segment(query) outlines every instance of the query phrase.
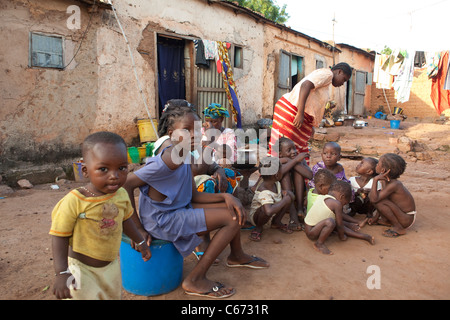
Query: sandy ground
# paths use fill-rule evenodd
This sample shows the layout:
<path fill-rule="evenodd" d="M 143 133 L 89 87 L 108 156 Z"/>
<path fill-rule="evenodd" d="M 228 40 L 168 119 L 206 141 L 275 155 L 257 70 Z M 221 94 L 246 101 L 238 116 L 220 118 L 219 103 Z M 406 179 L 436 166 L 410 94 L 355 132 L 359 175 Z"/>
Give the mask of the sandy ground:
<path fill-rule="evenodd" d="M 395 138 L 407 136 L 427 145 L 432 160 L 417 160 L 409 154 L 401 153 L 409 163 L 401 180 L 414 195 L 418 212 L 416 223 L 405 236 L 394 239 L 382 237 L 383 226 L 366 226 L 361 230 L 375 237 L 376 244 L 372 246 L 364 241 L 350 238 L 344 243 L 334 235 L 325 243 L 335 254 L 328 257 L 314 250 L 311 242 L 302 231 L 289 235 L 271 229 L 264 231 L 261 243 L 248 240 L 249 231 L 241 231 L 243 247 L 249 253 L 264 257 L 271 265 L 270 269 L 256 270 L 241 268 L 229 268 L 225 266 L 228 248 L 220 255 L 221 263 L 211 268 L 208 274 L 209 278 L 223 282 L 236 288 L 237 293 L 227 301 L 238 299 L 244 300 L 343 299 L 406 299 L 450 299 L 450 197 L 450 166 L 448 149 L 450 133 L 450 125 L 402 122 L 401 130 L 391 130 L 387 121 L 371 120 L 368 127 L 358 130 L 348 127 L 327 128 L 329 133 L 339 132 L 341 136 L 339 143 L 346 146 L 368 147 L 368 154 L 379 148 L 395 147 Z M 58 190 L 52 190 L 49 184 L 36 186 L 28 190 L 18 190 L 0 200 L 0 299 L 13 300 L 55 300 L 51 289 L 54 276 L 49 228 L 52 208 L 70 189 L 80 186 L 79 182 L 67 182 Z M 137 296 L 124 291 L 123 300 L 199 300 L 184 294 L 182 287 L 167 294 L 151 297 Z M 373 265 L 378 271 L 380 288 L 369 289 L 366 282 L 373 275 Z M 352 176 L 358 161 L 347 159 L 341 159 L 348 177 Z M 183 273 L 187 274 L 194 266 L 197 259 L 192 255 L 185 259 Z M 312 165 L 320 159 L 319 148 L 312 151 Z"/>

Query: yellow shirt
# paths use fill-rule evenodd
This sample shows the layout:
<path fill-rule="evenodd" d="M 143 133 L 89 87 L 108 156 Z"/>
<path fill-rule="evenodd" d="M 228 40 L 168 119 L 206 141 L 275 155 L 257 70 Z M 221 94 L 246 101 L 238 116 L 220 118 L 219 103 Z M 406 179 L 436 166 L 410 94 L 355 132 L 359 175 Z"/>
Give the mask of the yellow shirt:
<path fill-rule="evenodd" d="M 307 213 L 304 222 L 310 226 L 314 226 L 320 222 L 326 219 L 331 218 L 335 220 L 335 215 L 333 211 L 326 205 L 325 200 L 329 198 L 336 199 L 330 195 L 317 195 L 313 205 Z"/>
<path fill-rule="evenodd" d="M 326 104 L 330 98 L 330 83 L 332 85 L 333 73 L 329 68 L 316 69 L 295 85 L 291 92 L 287 93 L 283 97 L 291 103 L 299 108 L 301 86 L 307 79 L 314 84 L 314 89 L 310 93 L 306 101 L 304 113 L 314 117 L 314 126 L 318 127 L 323 117 Z"/>
<path fill-rule="evenodd" d="M 80 253 L 98 260 L 107 261 L 112 261 L 117 258 L 119 251 L 122 234 L 122 225 L 123 221 L 131 217 L 133 210 L 128 194 L 125 189 L 121 188 L 115 193 L 96 197 L 86 197 L 75 189 L 71 191 L 63 198 L 56 205 L 52 212 L 52 222 L 50 231 L 50 235 L 62 237 L 69 237 L 69 244 L 75 252 Z"/>

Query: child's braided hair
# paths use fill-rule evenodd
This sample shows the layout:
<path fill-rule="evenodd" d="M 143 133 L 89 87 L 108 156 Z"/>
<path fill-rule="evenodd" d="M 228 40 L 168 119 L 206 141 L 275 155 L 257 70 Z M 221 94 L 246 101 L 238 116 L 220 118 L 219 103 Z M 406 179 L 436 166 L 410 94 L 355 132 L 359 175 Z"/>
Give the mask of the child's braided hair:
<path fill-rule="evenodd" d="M 167 102 L 161 117 L 160 117 L 158 125 L 158 134 L 160 137 L 166 135 L 168 130 L 172 127 L 175 121 L 189 113 L 193 113 L 199 118 L 194 106 L 187 101 L 182 99 L 172 99 Z"/>

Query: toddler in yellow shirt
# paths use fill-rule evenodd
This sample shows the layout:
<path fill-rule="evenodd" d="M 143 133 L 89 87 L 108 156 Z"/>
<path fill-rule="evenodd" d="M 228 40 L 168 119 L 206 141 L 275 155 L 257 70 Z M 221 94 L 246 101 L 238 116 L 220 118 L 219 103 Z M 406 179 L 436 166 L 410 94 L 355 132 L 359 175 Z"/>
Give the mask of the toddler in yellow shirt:
<path fill-rule="evenodd" d="M 138 231 L 132 219 L 133 209 L 127 192 L 122 187 L 126 180 L 128 171 L 127 148 L 125 142 L 119 135 L 109 132 L 98 132 L 88 136 L 83 143 L 82 151 L 84 162 L 82 169 L 83 175 L 91 181 L 85 186 L 72 190 L 62 199 L 58 202 L 52 212 L 52 222 L 50 232 L 52 239 L 53 258 L 56 275 L 53 292 L 58 299 L 65 299 L 70 298 L 82 300 L 105 299 L 121 299 L 121 277 L 119 263 L 117 259 L 123 232 L 135 242 L 135 248 L 141 252 L 144 261 L 150 260 L 151 254 L 148 245 Z"/>

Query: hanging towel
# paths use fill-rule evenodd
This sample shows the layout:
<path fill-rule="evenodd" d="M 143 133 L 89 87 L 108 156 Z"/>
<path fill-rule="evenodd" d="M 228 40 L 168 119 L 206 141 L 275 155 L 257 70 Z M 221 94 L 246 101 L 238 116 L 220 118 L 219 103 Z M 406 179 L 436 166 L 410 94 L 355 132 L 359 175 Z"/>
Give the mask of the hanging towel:
<path fill-rule="evenodd" d="M 385 63 L 389 57 L 389 55 L 381 54 L 376 54 L 374 69 L 373 80 L 376 84 L 376 88 L 381 89 L 388 89 L 392 88 L 393 78 L 389 73 L 382 69 L 382 67 Z"/>
<path fill-rule="evenodd" d="M 410 96 L 410 91 L 414 75 L 414 63 L 415 51 L 408 51 L 404 54 L 406 55 L 402 64 L 401 68 L 399 69 L 398 74 L 394 81 L 393 86 L 396 94 L 397 102 L 403 103 L 408 101 Z"/>
<path fill-rule="evenodd" d="M 441 53 L 441 57 L 439 61 L 437 75 L 432 79 L 431 92 L 431 98 L 438 114 L 439 115 L 445 110 L 450 108 L 450 91 L 443 89 L 446 76 L 448 72 L 449 54 L 448 50 Z"/>
<path fill-rule="evenodd" d="M 203 41 L 205 57 L 206 60 L 215 60 L 216 54 L 217 54 L 216 43 L 215 41 L 207 40 L 201 40 Z"/>
<path fill-rule="evenodd" d="M 405 52 L 401 53 L 399 49 L 395 49 L 392 53 L 383 64 L 382 69 L 391 75 L 394 76 L 398 75 L 401 68 L 405 59 Z"/>
<path fill-rule="evenodd" d="M 438 66 L 440 58 L 440 52 L 428 52 L 426 53 L 427 67 L 427 74 L 429 79 L 431 79 L 435 77 L 437 75 L 438 71 Z"/>
<path fill-rule="evenodd" d="M 202 40 L 194 40 L 194 44 L 196 52 L 195 60 L 195 64 L 199 67 L 204 67 L 209 68 L 209 65 L 205 57 L 205 50 L 204 45 Z"/>

